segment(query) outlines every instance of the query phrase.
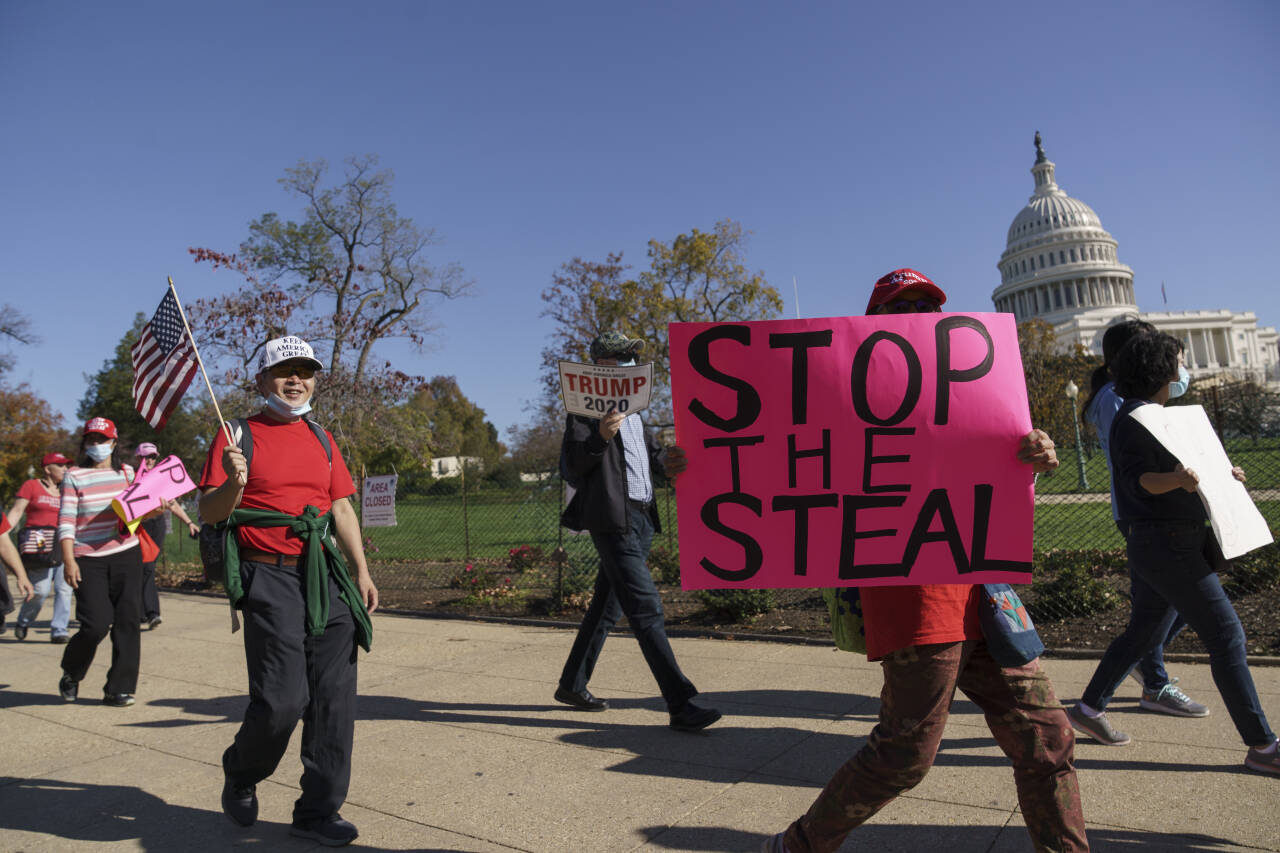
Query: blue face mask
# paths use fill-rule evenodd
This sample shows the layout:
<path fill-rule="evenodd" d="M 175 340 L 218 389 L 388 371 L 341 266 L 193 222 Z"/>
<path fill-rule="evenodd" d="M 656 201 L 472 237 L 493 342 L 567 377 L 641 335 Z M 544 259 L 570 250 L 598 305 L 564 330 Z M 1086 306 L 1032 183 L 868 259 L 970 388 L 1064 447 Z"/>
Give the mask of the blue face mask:
<path fill-rule="evenodd" d="M 618 367 L 627 367 L 636 366 L 636 361 L 633 357 L 625 361 L 620 361 L 615 365 Z"/>
<path fill-rule="evenodd" d="M 84 450 L 89 459 L 95 462 L 101 462 L 109 458 L 113 452 L 114 444 L 110 442 L 86 445 Z"/>
<path fill-rule="evenodd" d="M 291 418 L 300 417 L 313 410 L 309 401 L 299 406 L 293 406 L 277 395 L 273 393 L 267 396 L 266 403 L 268 410 L 282 418 Z"/>
<path fill-rule="evenodd" d="M 1169 385 L 1169 398 L 1174 399 L 1182 396 L 1187 392 L 1190 380 L 1190 376 L 1185 366 L 1179 364 L 1178 371 L 1178 379 Z"/>

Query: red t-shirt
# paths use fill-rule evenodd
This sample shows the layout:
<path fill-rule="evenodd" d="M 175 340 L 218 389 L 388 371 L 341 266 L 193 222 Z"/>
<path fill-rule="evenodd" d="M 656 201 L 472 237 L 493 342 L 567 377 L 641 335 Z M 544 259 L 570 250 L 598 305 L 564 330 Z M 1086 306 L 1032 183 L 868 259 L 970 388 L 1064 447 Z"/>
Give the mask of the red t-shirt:
<path fill-rule="evenodd" d="M 868 659 L 877 660 L 894 651 L 911 646 L 964 641 L 982 637 L 979 619 L 980 585 L 948 585 L 864 587 L 860 588 Z"/>
<path fill-rule="evenodd" d="M 295 516 L 300 515 L 307 505 L 315 505 L 322 514 L 328 512 L 333 502 L 353 494 L 355 486 L 336 443 L 327 431 L 332 449 L 332 467 L 323 447 L 308 425 L 302 421 L 284 424 L 259 413 L 247 419 L 253 442 L 253 454 L 249 466 L 249 476 L 240 505 L 245 508 L 274 510 Z M 303 541 L 285 527 L 257 528 L 241 526 L 236 533 L 240 546 L 271 553 L 293 555 L 302 554 Z M 220 460 L 226 441 L 225 431 L 219 430 L 211 447 L 199 481 L 201 489 L 220 486 L 227 479 Z"/>
<path fill-rule="evenodd" d="M 0 513 L 0 535 L 6 534 L 11 528 L 6 515 Z"/>
<path fill-rule="evenodd" d="M 58 522 L 58 515 L 60 503 L 60 495 L 55 493 L 50 495 L 39 480 L 33 479 L 25 482 L 17 492 L 16 497 L 28 500 L 25 525 L 35 527 L 56 527 Z"/>

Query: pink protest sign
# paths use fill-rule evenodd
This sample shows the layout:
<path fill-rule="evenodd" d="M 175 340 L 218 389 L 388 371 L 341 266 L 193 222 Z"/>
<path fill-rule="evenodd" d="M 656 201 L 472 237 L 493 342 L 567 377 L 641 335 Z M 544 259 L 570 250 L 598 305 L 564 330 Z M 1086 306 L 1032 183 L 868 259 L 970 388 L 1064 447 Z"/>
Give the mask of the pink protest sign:
<path fill-rule="evenodd" d="M 690 462 L 677 487 L 682 586 L 686 589 L 823 587 L 941 583 L 1029 582 L 1033 524 L 1032 470 L 1015 459 L 1020 441 L 1031 429 L 1022 365 L 1012 315 L 992 314 L 926 314 L 731 323 L 676 323 L 669 326 L 676 439 Z"/>
<path fill-rule="evenodd" d="M 138 519 L 156 509 L 166 506 L 168 502 L 194 490 L 197 486 L 190 478 L 181 461 L 176 455 L 170 455 L 140 476 L 127 488 L 113 500 L 112 507 L 120 518 L 133 530 Z"/>

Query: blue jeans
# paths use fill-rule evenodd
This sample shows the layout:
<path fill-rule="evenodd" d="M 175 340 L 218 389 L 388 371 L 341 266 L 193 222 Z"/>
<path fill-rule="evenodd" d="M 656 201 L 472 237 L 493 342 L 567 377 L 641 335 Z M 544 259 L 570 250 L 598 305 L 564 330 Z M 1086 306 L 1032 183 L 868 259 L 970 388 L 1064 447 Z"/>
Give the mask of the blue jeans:
<path fill-rule="evenodd" d="M 655 528 L 646 510 L 629 501 L 628 507 L 629 529 L 625 534 L 591 534 L 601 561 L 593 596 L 561 675 L 560 686 L 575 693 L 585 690 L 610 629 L 625 615 L 640 645 L 642 653 L 669 708 L 678 709 L 698 692 L 680 670 L 666 634 L 661 600 L 646 562 Z"/>
<path fill-rule="evenodd" d="M 1142 677 L 1144 689 L 1148 692 L 1157 693 L 1169 684 L 1169 677 L 1164 665 L 1163 650 L 1187 625 L 1186 621 L 1175 613 L 1170 619 L 1170 624 L 1163 641 L 1140 659 L 1136 666 Z M 1116 523 L 1122 535 L 1127 540 L 1129 532 L 1129 523 L 1118 521 Z M 1131 571 L 1131 585 L 1135 581 Z M 1130 595 L 1132 601 L 1132 591 Z"/>
<path fill-rule="evenodd" d="M 1165 641 L 1172 621 L 1179 613 L 1198 634 L 1209 653 L 1212 676 L 1240 736 L 1247 746 L 1265 746 L 1276 740 L 1261 707 L 1247 663 L 1245 635 L 1241 623 L 1205 553 L 1213 532 L 1201 522 L 1166 520 L 1133 523 L 1126 545 L 1132 580 L 1132 612 L 1127 628 L 1108 648 L 1081 699 L 1096 710 L 1103 710 L 1117 687 L 1141 656 Z"/>
<path fill-rule="evenodd" d="M 71 610 L 72 589 L 65 579 L 62 564 L 51 567 L 39 568 L 25 567 L 29 578 L 34 588 L 34 594 L 31 599 L 23 604 L 19 612 L 17 621 L 19 625 L 29 626 L 37 617 L 52 588 L 54 595 L 54 606 L 50 624 L 52 637 L 68 636 Z"/>

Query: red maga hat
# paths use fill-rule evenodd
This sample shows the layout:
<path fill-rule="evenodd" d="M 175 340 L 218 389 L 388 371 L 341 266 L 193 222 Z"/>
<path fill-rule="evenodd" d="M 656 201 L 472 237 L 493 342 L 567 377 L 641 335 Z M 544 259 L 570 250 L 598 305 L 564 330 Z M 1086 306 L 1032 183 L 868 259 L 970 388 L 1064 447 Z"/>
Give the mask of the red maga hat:
<path fill-rule="evenodd" d="M 111 420 L 100 417 L 95 417 L 86 422 L 83 432 L 86 434 L 96 433 L 104 435 L 111 439 L 115 439 L 119 436 L 115 425 Z"/>
<path fill-rule="evenodd" d="M 888 303 L 901 293 L 913 289 L 937 300 L 940 305 L 945 304 L 947 297 L 943 290 L 924 274 L 908 268 L 902 268 L 891 272 L 879 279 L 875 284 L 867 306 L 866 313 L 870 314 L 875 307 Z"/>
<path fill-rule="evenodd" d="M 73 460 L 61 453 L 55 452 L 43 455 L 41 462 L 42 466 L 52 464 L 69 465 L 73 464 Z"/>

